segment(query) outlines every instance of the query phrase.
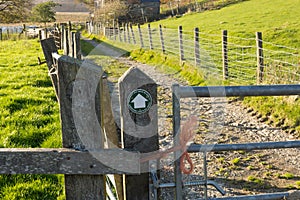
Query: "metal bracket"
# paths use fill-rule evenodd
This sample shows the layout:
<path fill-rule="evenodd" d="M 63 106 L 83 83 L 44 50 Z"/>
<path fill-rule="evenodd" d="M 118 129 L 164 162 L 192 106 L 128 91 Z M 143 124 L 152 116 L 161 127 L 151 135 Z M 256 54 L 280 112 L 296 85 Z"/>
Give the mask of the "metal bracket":
<path fill-rule="evenodd" d="M 149 200 L 157 200 L 158 198 L 157 190 L 159 185 L 159 182 L 156 171 L 157 171 L 157 160 L 150 160 L 149 163 L 149 170 L 150 174 L 149 181 Z"/>

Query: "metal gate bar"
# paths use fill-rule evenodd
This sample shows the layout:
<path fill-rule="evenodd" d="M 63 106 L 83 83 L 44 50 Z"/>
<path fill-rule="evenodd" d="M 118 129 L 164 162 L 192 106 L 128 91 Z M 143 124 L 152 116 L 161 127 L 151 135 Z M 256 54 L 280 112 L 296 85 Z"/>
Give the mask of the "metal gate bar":
<path fill-rule="evenodd" d="M 296 95 L 300 95 L 300 85 L 270 85 L 248 86 L 215 86 L 201 87 L 181 86 L 177 85 L 176 90 L 177 90 L 178 98 L 202 97 L 235 97 L 258 96 L 279 96 Z"/>
<path fill-rule="evenodd" d="M 228 197 L 218 198 L 212 198 L 209 200 L 279 200 L 285 198 L 289 196 L 289 193 L 287 192 L 284 192 L 282 193 L 263 194 L 252 195 L 236 196 Z"/>
<path fill-rule="evenodd" d="M 203 152 L 207 152 L 228 151 L 236 151 L 243 150 L 248 151 L 255 150 L 270 149 L 291 148 L 299 148 L 300 146 L 300 140 L 296 140 L 298 141 L 292 141 L 272 142 L 253 143 L 249 143 L 229 144 L 209 144 L 205 145 L 197 144 L 192 144 L 188 147 L 187 151 L 190 153 Z"/>
<path fill-rule="evenodd" d="M 173 128 L 174 146 L 179 145 L 180 123 L 180 98 L 203 97 L 235 97 L 258 96 L 277 96 L 300 95 L 300 85 L 269 85 L 247 86 L 214 86 L 202 87 L 180 86 L 177 84 L 172 85 L 173 113 Z M 300 147 L 300 141 L 282 141 L 280 142 L 245 143 L 243 144 L 226 144 L 190 145 L 188 148 L 188 152 L 197 152 L 222 151 L 249 150 L 267 149 L 290 148 L 295 148 Z M 179 158 L 182 152 L 177 150 L 174 154 L 175 158 L 175 167 L 174 171 L 175 175 L 175 184 L 176 188 L 175 193 L 176 200 L 181 200 L 183 187 L 182 176 L 180 169 L 180 163 Z M 278 199 L 289 196 L 289 193 L 272 193 L 268 194 L 247 196 L 240 196 L 224 198 L 215 198 L 222 200 L 237 199 L 241 200 L 245 199 L 249 200 L 253 199 L 257 200 L 262 199 Z"/>

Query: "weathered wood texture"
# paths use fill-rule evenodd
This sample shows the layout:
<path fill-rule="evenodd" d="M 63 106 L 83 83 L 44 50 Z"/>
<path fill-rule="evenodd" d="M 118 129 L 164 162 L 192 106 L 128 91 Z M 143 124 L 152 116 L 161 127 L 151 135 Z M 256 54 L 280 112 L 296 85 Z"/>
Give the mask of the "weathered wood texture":
<path fill-rule="evenodd" d="M 194 48 L 195 64 L 196 66 L 200 66 L 200 51 L 199 36 L 199 28 L 196 27 L 194 30 Z"/>
<path fill-rule="evenodd" d="M 160 35 L 159 33 L 160 37 L 160 40 L 161 44 L 162 52 L 165 53 L 165 49 L 164 40 L 163 34 L 162 25 L 159 25 L 159 31 Z"/>
<path fill-rule="evenodd" d="M 228 48 L 227 50 L 228 39 L 226 38 L 228 38 L 227 34 L 228 36 L 227 30 L 222 30 L 222 53 L 223 69 L 223 78 L 224 80 L 228 79 L 229 74 L 228 69 Z"/>
<path fill-rule="evenodd" d="M 109 167 L 108 167 L 96 158 L 88 151 L 80 151 L 64 148 L 55 149 L 33 148 L 0 148 L 0 174 L 69 174 L 88 175 L 111 174 L 121 174 L 125 173 Z M 103 160 L 113 157 L 116 159 L 111 160 L 110 165 L 113 165 L 114 160 L 118 164 L 121 160 L 125 164 L 132 167 L 134 169 L 139 170 L 137 165 L 135 164 L 139 159 L 138 153 L 134 160 L 127 159 L 126 152 L 120 149 L 104 149 L 102 150 L 97 150 L 97 154 L 103 158 Z"/>
<path fill-rule="evenodd" d="M 179 26 L 178 29 L 179 45 L 179 50 L 180 60 L 181 64 L 185 59 L 184 54 L 183 37 L 183 33 L 182 26 Z"/>
<path fill-rule="evenodd" d="M 106 139 L 105 144 L 105 148 L 110 148 L 108 149 L 119 147 L 120 145 L 120 140 L 118 136 L 117 129 L 115 121 L 113 114 L 110 95 L 108 85 L 108 81 L 106 77 L 103 77 L 101 86 L 102 93 L 101 97 L 102 113 L 102 122 L 101 126 L 103 127 L 103 131 L 105 135 Z M 115 174 L 114 176 L 116 188 L 116 192 L 118 196 L 118 199 L 124 199 L 123 196 L 123 192 L 122 175 L 119 175 Z M 114 157 L 110 160 L 115 160 L 120 161 L 118 158 Z M 134 161 L 137 162 L 137 160 Z"/>
<path fill-rule="evenodd" d="M 152 25 L 148 24 L 148 28 L 149 40 L 149 44 L 151 51 L 153 48 L 153 44 L 152 35 L 151 26 Z"/>
<path fill-rule="evenodd" d="M 52 53 L 57 53 L 58 51 L 53 38 L 47 38 L 49 39 L 40 40 L 41 44 L 46 61 L 48 67 L 48 71 L 50 75 L 51 80 L 55 90 L 56 94 L 57 98 L 58 96 L 58 82 L 56 74 L 54 73 L 55 71 L 55 69 L 53 61 Z"/>
<path fill-rule="evenodd" d="M 64 31 L 63 34 L 63 45 L 64 55 L 69 55 L 69 32 L 68 28 L 64 28 L 63 31 Z"/>
<path fill-rule="evenodd" d="M 138 24 L 138 30 L 140 41 L 140 47 L 143 48 L 144 48 L 144 44 L 143 37 L 141 29 L 140 24 Z"/>
<path fill-rule="evenodd" d="M 119 80 L 120 99 L 121 117 L 121 123 L 122 145 L 126 150 L 133 151 L 138 151 L 142 153 L 145 153 L 157 151 L 159 147 L 158 145 L 157 108 L 157 85 L 153 80 L 137 68 L 130 68 Z M 138 176 L 125 176 L 123 180 L 125 198 L 131 200 L 142 200 L 149 199 L 149 163 L 147 162 L 141 165 L 141 170 L 142 174 Z M 128 106 L 129 96 L 138 89 L 146 90 L 151 95 L 153 103 L 150 109 L 146 112 L 137 114 L 131 111 Z"/>
<path fill-rule="evenodd" d="M 100 124 L 99 126 L 100 106 L 100 100 L 99 81 L 102 75 L 102 71 L 100 67 L 94 65 L 86 62 L 82 62 L 76 59 L 66 56 L 61 56 L 58 60 L 58 68 L 57 66 L 60 112 L 63 137 L 63 147 L 83 150 L 86 149 L 99 149 L 103 148 L 103 139 Z M 105 199 L 105 178 L 101 175 L 90 176 L 70 175 L 65 175 L 65 182 L 67 199 L 91 199 L 100 200 Z"/>
<path fill-rule="evenodd" d="M 264 63 L 263 46 L 262 33 L 260 32 L 256 32 L 256 37 L 257 53 L 257 82 L 258 84 L 262 82 L 263 81 L 264 69 Z"/>

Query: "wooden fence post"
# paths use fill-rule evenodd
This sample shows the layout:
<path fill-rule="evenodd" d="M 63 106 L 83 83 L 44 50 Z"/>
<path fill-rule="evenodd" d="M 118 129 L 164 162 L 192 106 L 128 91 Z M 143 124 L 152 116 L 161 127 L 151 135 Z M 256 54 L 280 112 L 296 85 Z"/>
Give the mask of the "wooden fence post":
<path fill-rule="evenodd" d="M 127 35 L 128 43 L 131 43 L 131 39 L 129 27 L 128 23 L 127 22 L 126 27 Z"/>
<path fill-rule="evenodd" d="M 116 31 L 115 20 L 113 20 L 113 37 L 116 42 Z"/>
<path fill-rule="evenodd" d="M 165 48 L 163 34 L 162 25 L 159 25 L 159 31 L 161 44 L 162 52 L 165 53 Z"/>
<path fill-rule="evenodd" d="M 74 37 L 73 36 L 74 44 L 74 58 L 81 59 L 81 53 L 80 38 L 80 32 L 76 31 L 78 32 L 75 32 L 73 33 Z"/>
<path fill-rule="evenodd" d="M 144 48 L 144 44 L 143 37 L 141 29 L 140 24 L 138 24 L 138 31 L 140 40 L 140 44 L 141 48 Z"/>
<path fill-rule="evenodd" d="M 130 28 L 133 40 L 133 44 L 136 44 L 136 41 L 134 32 L 132 26 L 131 22 L 130 24 Z"/>
<path fill-rule="evenodd" d="M 127 42 L 126 31 L 126 26 L 127 25 L 123 24 L 123 27 L 124 39 L 125 44 Z"/>
<path fill-rule="evenodd" d="M 138 68 L 132 67 L 119 79 L 120 101 L 121 127 L 122 147 L 130 151 L 135 150 L 141 153 L 149 153 L 157 151 L 159 147 L 158 144 L 158 130 L 157 107 L 157 84 L 149 77 Z M 126 199 L 131 200 L 137 199 L 138 200 L 145 200 L 152 199 L 150 195 L 153 195 L 150 188 L 149 181 L 149 161 L 141 163 L 140 175 L 134 175 L 124 176 L 124 195 Z"/>
<path fill-rule="evenodd" d="M 70 29 L 66 28 L 65 27 L 63 35 L 64 39 L 63 38 L 64 42 L 63 45 L 64 55 L 69 55 L 69 30 Z"/>
<path fill-rule="evenodd" d="M 64 49 L 64 41 L 65 27 L 64 25 L 61 25 L 60 29 L 61 37 L 61 49 Z"/>
<path fill-rule="evenodd" d="M 10 33 L 8 27 L 7 30 L 7 39 L 10 39 Z"/>
<path fill-rule="evenodd" d="M 228 79 L 229 74 L 228 73 L 228 50 L 227 46 L 228 42 L 227 37 L 228 39 L 227 34 L 228 36 L 227 30 L 223 30 L 222 33 L 222 52 L 223 68 L 223 78 L 224 80 Z"/>
<path fill-rule="evenodd" d="M 26 24 L 23 24 L 22 33 L 23 31 L 24 37 L 24 38 L 28 38 L 27 37 Z"/>
<path fill-rule="evenodd" d="M 72 57 L 75 58 L 76 58 L 76 52 L 77 54 L 76 49 L 76 32 L 72 32 L 72 38 L 71 36 L 72 42 Z M 80 41 L 79 42 L 80 44 Z"/>
<path fill-rule="evenodd" d="M 148 28 L 149 40 L 150 49 L 152 50 L 153 48 L 152 37 L 151 28 L 150 24 L 148 24 Z"/>
<path fill-rule="evenodd" d="M 102 113 L 101 120 L 102 118 L 101 125 L 102 128 L 105 133 L 107 139 L 105 148 L 115 148 L 120 146 L 118 134 L 114 116 L 113 117 L 112 105 L 108 85 L 108 81 L 106 76 L 103 76 L 102 78 L 101 91 L 102 89 L 101 101 L 102 109 L 101 115 Z M 116 174 L 115 173 L 114 178 L 116 185 L 116 193 L 118 197 L 118 199 L 123 200 L 123 192 L 122 175 Z"/>
<path fill-rule="evenodd" d="M 200 66 L 201 62 L 200 64 L 200 52 L 199 37 L 199 29 L 197 26 L 194 30 L 194 50 L 195 60 L 195 64 L 196 66 Z"/>
<path fill-rule="evenodd" d="M 100 116 L 100 90 L 99 81 L 102 76 L 102 70 L 100 67 L 72 58 L 68 56 L 61 56 L 58 60 L 57 72 L 58 76 L 60 115 L 62 127 L 63 139 L 63 148 L 70 148 L 84 151 L 90 149 L 99 149 L 103 148 L 103 139 L 101 129 L 98 121 L 101 121 Z M 103 200 L 105 199 L 105 181 L 103 175 L 65 175 L 66 200 L 80 200 L 84 199 Z"/>
<path fill-rule="evenodd" d="M 263 46 L 262 33 L 260 32 L 256 32 L 256 37 L 257 53 L 257 84 L 261 83 L 263 81 L 264 69 L 264 63 Z"/>
<path fill-rule="evenodd" d="M 73 32 L 69 29 L 68 39 L 69 43 L 68 41 L 69 45 L 69 55 L 70 57 L 74 57 L 74 51 L 73 53 L 74 48 L 73 37 Z"/>
<path fill-rule="evenodd" d="M 122 38 L 121 31 L 120 24 L 118 24 L 118 31 L 119 41 L 122 42 Z"/>
<path fill-rule="evenodd" d="M 55 90 L 57 99 L 58 99 L 58 82 L 57 77 L 55 73 L 50 73 L 55 71 L 53 71 L 53 60 L 52 53 L 56 53 L 58 52 L 57 48 L 55 44 L 54 38 L 49 38 L 47 39 L 41 40 L 41 44 L 42 48 L 46 61 L 51 80 Z"/>
<path fill-rule="evenodd" d="M 183 39 L 182 28 L 182 26 L 179 26 L 178 29 L 179 43 L 179 48 L 180 60 L 181 64 L 183 60 L 184 61 L 185 60 L 184 55 Z"/>
<path fill-rule="evenodd" d="M 2 28 L 0 28 L 0 41 L 2 41 Z"/>

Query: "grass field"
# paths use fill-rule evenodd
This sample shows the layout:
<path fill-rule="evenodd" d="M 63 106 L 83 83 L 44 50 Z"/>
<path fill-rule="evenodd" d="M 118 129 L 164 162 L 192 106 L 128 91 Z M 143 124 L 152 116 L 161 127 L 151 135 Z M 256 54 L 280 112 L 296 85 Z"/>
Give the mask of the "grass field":
<path fill-rule="evenodd" d="M 18 41 L 0 41 L 0 116 L 1 120 L 0 137 L 0 147 L 5 148 L 15 148 L 19 147 L 24 148 L 47 147 L 61 147 L 61 136 L 58 104 L 47 69 L 46 65 L 38 65 L 37 56 L 44 58 L 38 40 L 20 40 Z M 60 175 L 0 175 L 0 199 L 14 200 L 25 199 L 56 199 L 63 198 L 63 177 Z"/>
<path fill-rule="evenodd" d="M 300 1 L 296 0 L 249 0 L 223 8 L 219 10 L 207 11 L 203 13 L 192 13 L 179 18 L 171 18 L 151 23 L 152 27 L 158 27 L 159 23 L 168 28 L 173 28 L 177 29 L 178 25 L 182 25 L 184 30 L 192 31 L 194 27 L 199 27 L 200 31 L 204 33 L 215 34 L 220 34 L 221 30 L 228 30 L 228 34 L 232 36 L 237 36 L 245 38 L 256 38 L 254 33 L 259 31 L 263 33 L 263 40 L 282 45 L 298 48 L 300 47 L 300 29 L 299 25 L 300 9 Z"/>
<path fill-rule="evenodd" d="M 240 47 L 237 45 L 255 45 L 255 32 L 262 32 L 264 44 L 265 54 L 266 72 L 271 75 L 270 78 L 266 76 L 265 84 L 280 83 L 287 83 L 289 82 L 298 83 L 298 81 L 290 78 L 288 73 L 292 70 L 292 73 L 298 77 L 300 72 L 299 63 L 300 33 L 299 19 L 300 17 L 300 1 L 290 0 L 283 1 L 279 0 L 250 0 L 236 4 L 230 5 L 219 10 L 206 11 L 201 13 L 193 13 L 187 14 L 181 17 L 175 17 L 151 23 L 151 27 L 155 29 L 161 24 L 167 29 L 177 29 L 179 25 L 182 25 L 183 31 L 192 36 L 194 27 L 199 27 L 201 33 L 203 37 L 211 37 L 211 41 L 217 40 L 219 44 L 212 44 L 210 51 L 214 48 L 220 46 L 221 34 L 221 30 L 228 30 L 229 56 L 232 50 L 236 50 Z M 300 134 L 300 103 L 299 98 L 289 97 L 259 97 L 255 98 L 248 98 L 244 101 L 246 105 L 251 107 L 268 119 L 269 123 L 283 127 L 292 132 L 296 131 Z M 170 71 L 170 67 L 183 77 L 189 81 L 191 85 L 208 84 L 229 84 L 226 82 L 215 82 L 208 78 L 204 80 L 200 70 L 192 66 L 184 66 L 184 68 L 178 65 L 178 58 L 171 55 L 162 54 L 161 51 L 140 50 L 138 46 L 134 47 L 114 42 L 111 42 L 121 48 L 127 48 L 127 51 L 131 51 L 131 57 L 142 62 L 151 64 Z M 243 58 L 249 64 L 242 68 L 244 74 L 251 77 L 256 75 L 256 59 L 254 55 L 254 59 Z M 231 73 L 239 58 L 230 59 L 229 68 L 230 66 Z M 216 65 L 220 65 L 222 62 L 221 54 L 217 54 L 219 59 L 213 60 Z M 250 83 L 238 79 L 235 84 L 242 85 Z M 250 48 L 249 52 L 250 58 L 256 52 L 255 48 Z M 277 66 L 276 59 L 282 59 L 282 63 Z M 178 42 L 173 40 L 173 46 L 176 46 Z M 233 47 L 229 45 L 233 43 L 237 44 Z M 171 40 L 174 38 L 166 38 L 166 40 Z M 295 64 L 292 66 L 288 65 L 291 63 Z M 146 28 L 146 24 L 142 27 Z M 291 52 L 283 52 L 287 50 Z"/>

